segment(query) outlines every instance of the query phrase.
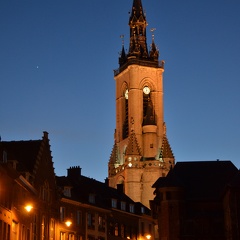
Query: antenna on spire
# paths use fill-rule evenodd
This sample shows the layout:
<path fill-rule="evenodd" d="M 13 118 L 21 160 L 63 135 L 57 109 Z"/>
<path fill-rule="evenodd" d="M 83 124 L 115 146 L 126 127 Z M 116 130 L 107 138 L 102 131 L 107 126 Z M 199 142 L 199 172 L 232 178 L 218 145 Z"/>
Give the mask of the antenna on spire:
<path fill-rule="evenodd" d="M 154 41 L 154 30 L 155 32 L 156 28 L 151 28 L 150 30 L 152 33 L 152 41 Z"/>
<path fill-rule="evenodd" d="M 120 35 L 120 37 L 122 40 L 122 46 L 124 46 L 124 35 L 122 35 L 124 34 Z"/>

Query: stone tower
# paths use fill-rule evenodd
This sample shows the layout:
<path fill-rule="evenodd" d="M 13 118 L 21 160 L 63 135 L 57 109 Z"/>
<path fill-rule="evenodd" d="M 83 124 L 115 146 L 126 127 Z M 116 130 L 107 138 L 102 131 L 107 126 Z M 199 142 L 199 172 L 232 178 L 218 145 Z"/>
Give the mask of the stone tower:
<path fill-rule="evenodd" d="M 113 72 L 116 83 L 116 127 L 114 137 L 114 144 L 108 165 L 108 175 L 109 185 L 116 188 L 118 184 L 122 184 L 125 193 L 136 202 L 140 202 L 149 207 L 149 201 L 154 198 L 152 186 L 160 176 L 165 176 L 174 164 L 174 157 L 166 135 L 166 127 L 164 122 L 163 105 L 163 83 L 164 61 L 158 61 L 159 52 L 155 44 L 153 34 L 150 52 L 148 49 L 146 34 L 146 30 L 147 24 L 145 15 L 143 11 L 141 0 L 133 0 L 132 10 L 129 18 L 130 38 L 129 51 L 126 53 L 123 45 L 119 61 L 119 68 Z"/>

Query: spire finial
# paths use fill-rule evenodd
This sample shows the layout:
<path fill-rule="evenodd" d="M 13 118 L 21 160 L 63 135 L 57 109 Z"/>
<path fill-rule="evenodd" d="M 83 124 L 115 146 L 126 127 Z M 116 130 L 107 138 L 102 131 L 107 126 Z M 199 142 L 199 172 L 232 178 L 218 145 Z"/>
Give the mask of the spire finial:
<path fill-rule="evenodd" d="M 156 28 L 151 28 L 150 30 L 152 34 L 152 41 L 154 41 L 154 30 L 155 32 Z"/>
<path fill-rule="evenodd" d="M 121 36 L 120 34 L 120 38 L 122 39 L 122 46 L 124 46 L 124 34 L 123 34 Z"/>
<path fill-rule="evenodd" d="M 154 39 L 154 33 L 156 29 L 157 28 L 151 28 L 150 30 L 152 34 L 152 42 L 151 46 L 150 57 L 155 61 L 157 61 L 159 56 L 159 52 L 155 44 Z"/>

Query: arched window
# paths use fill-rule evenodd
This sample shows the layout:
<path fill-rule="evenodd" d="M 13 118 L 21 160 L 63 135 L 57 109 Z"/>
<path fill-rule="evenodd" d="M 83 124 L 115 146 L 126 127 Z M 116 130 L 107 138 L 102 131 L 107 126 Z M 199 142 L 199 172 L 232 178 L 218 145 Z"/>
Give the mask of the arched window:
<path fill-rule="evenodd" d="M 122 138 L 124 139 L 128 137 L 129 135 L 129 130 L 128 115 L 128 89 L 126 89 L 124 95 L 124 118 L 123 125 Z"/>
<path fill-rule="evenodd" d="M 151 98 L 151 91 L 149 87 L 145 86 L 143 89 L 143 122 L 143 126 L 146 125 L 156 125 L 155 115 L 153 105 Z"/>

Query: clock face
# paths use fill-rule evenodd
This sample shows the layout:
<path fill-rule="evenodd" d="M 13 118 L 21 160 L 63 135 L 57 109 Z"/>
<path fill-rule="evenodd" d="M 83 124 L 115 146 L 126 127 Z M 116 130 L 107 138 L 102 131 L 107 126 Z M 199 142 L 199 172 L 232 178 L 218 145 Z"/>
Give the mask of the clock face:
<path fill-rule="evenodd" d="M 128 89 L 126 89 L 125 94 L 125 99 L 128 99 Z"/>
<path fill-rule="evenodd" d="M 143 92 L 146 94 L 149 94 L 150 92 L 150 88 L 146 86 L 143 88 Z"/>

